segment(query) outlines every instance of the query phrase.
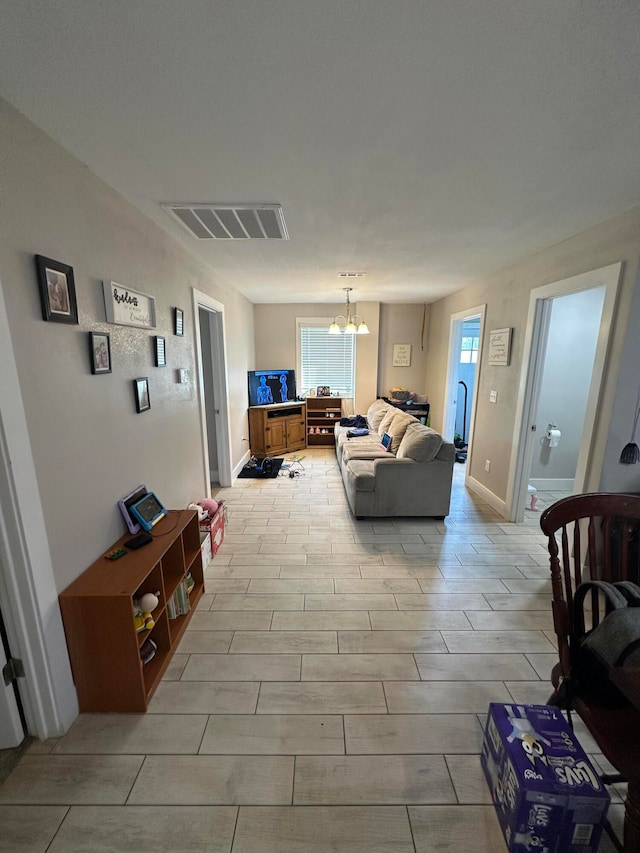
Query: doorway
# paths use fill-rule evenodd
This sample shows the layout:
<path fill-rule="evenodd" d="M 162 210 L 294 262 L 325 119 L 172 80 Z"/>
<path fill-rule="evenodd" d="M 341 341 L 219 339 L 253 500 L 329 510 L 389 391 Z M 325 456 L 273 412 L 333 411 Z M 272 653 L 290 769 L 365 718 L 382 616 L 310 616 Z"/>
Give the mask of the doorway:
<path fill-rule="evenodd" d="M 456 461 L 464 464 L 471 455 L 474 417 L 479 371 L 479 352 L 481 352 L 485 305 L 451 315 L 448 369 L 443 424 L 443 437 L 456 445 Z"/>
<path fill-rule="evenodd" d="M 203 462 L 207 496 L 211 496 L 211 487 L 230 486 L 232 481 L 231 468 L 230 434 L 228 418 L 225 333 L 224 324 L 224 306 L 207 295 L 194 289 L 193 294 L 197 373 L 197 384 L 200 406 Z"/>
<path fill-rule="evenodd" d="M 589 478 L 597 475 L 592 457 L 592 440 L 601 392 L 609 335 L 622 264 L 614 265 L 537 288 L 531 292 L 524 348 L 524 367 L 516 411 L 516 424 L 513 443 L 517 450 L 511 465 L 507 490 L 507 517 L 509 521 L 523 521 L 530 477 L 554 492 L 582 493 Z M 548 436 L 548 430 L 559 430 L 560 436 Z"/>

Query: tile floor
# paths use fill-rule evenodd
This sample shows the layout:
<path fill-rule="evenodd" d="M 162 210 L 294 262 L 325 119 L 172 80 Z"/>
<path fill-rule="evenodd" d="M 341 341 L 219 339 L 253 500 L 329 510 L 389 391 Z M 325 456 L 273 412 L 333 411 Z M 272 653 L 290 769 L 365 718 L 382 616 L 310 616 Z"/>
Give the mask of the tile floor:
<path fill-rule="evenodd" d="M 224 545 L 206 570 L 206 592 L 146 715 L 83 715 L 63 738 L 33 745 L 0 789 L 0 853 L 123 853 L 143 849 L 161 853 L 424 853 L 435 851 L 494 853 L 505 848 L 479 764 L 484 717 L 489 701 L 544 702 L 549 695 L 548 672 L 555 659 L 546 550 L 538 525 L 539 513 L 528 512 L 523 525 L 505 524 L 492 509 L 464 489 L 464 466 L 456 465 L 451 513 L 445 522 L 428 519 L 354 520 L 349 513 L 332 449 L 306 450 L 301 477 L 241 481 L 218 493 L 228 504 L 228 524 Z M 612 820 L 620 827 L 624 790 L 613 790 Z M 596 747 L 583 731 L 581 742 L 590 753 Z M 558 496 L 540 495 L 539 509 Z M 600 851 L 613 850 L 606 838 Z"/>

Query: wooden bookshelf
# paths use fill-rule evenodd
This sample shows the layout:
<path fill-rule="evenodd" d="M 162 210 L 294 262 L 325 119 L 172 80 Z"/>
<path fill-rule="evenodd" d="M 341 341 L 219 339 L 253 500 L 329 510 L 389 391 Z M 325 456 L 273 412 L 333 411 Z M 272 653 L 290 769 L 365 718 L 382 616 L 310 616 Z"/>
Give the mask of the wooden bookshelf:
<path fill-rule="evenodd" d="M 204 591 L 199 524 L 195 510 L 172 511 L 153 528 L 154 541 L 114 561 L 101 557 L 61 593 L 59 599 L 75 685 L 81 712 L 143 712 L 158 685 L 193 614 L 193 609 Z M 159 603 L 153 614 L 155 625 L 150 630 L 135 633 L 133 599 L 148 593 L 159 593 Z M 175 619 L 168 619 L 166 604 L 188 571 L 196 582 L 189 596 L 191 611 Z M 149 637 L 158 646 L 154 657 L 144 665 L 139 650 Z M 128 532 L 111 547 L 120 549 L 131 536 Z"/>
<path fill-rule="evenodd" d="M 342 412 L 342 398 L 336 397 L 307 397 L 306 404 L 307 409 L 306 430 L 307 446 L 334 446 L 334 426 L 340 419 Z M 326 433 L 317 433 L 316 430 L 326 429 Z"/>

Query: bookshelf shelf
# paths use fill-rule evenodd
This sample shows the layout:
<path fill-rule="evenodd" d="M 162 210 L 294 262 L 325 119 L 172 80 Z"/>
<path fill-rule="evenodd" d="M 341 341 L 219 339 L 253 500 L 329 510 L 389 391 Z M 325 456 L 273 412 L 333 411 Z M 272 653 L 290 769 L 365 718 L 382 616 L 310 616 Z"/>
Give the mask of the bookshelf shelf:
<path fill-rule="evenodd" d="M 154 541 L 138 550 L 130 551 L 116 562 L 101 557 L 61 593 L 59 599 L 79 704 L 81 712 L 144 712 L 160 681 L 191 618 L 194 608 L 204 591 L 203 569 L 200 554 L 199 522 L 194 510 L 170 511 L 153 529 Z M 153 628 L 137 634 L 134 624 L 133 600 L 148 592 L 159 593 L 159 603 L 153 614 L 156 623 Z M 187 572 L 191 572 L 195 584 L 189 596 L 191 611 L 174 619 L 168 619 L 166 606 Z M 149 638 L 157 647 L 154 656 L 144 665 L 141 659 L 141 648 Z M 131 537 L 129 533 L 115 543 L 114 548 L 124 547 L 124 542 Z"/>
<path fill-rule="evenodd" d="M 306 433 L 307 446 L 334 446 L 334 425 L 340 420 L 342 409 L 342 399 L 334 397 L 318 397 L 314 398 L 308 397 L 306 401 L 307 410 Z M 315 433 L 316 429 L 326 429 L 326 433 Z"/>

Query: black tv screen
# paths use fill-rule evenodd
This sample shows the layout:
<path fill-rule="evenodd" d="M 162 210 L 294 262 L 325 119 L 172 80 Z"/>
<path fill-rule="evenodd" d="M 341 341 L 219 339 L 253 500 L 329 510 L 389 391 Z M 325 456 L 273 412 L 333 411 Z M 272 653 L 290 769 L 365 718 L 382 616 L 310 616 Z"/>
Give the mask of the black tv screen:
<path fill-rule="evenodd" d="M 260 371 L 248 371 L 249 405 L 253 406 L 296 401 L 295 370 L 258 370 Z"/>

